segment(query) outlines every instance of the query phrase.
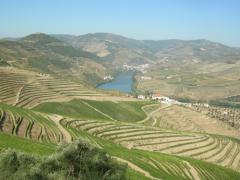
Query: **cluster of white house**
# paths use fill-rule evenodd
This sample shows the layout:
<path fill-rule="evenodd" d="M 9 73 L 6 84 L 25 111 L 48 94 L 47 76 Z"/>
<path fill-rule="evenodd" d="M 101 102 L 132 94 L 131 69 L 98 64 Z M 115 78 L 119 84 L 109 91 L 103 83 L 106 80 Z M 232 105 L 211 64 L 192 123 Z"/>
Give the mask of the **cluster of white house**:
<path fill-rule="evenodd" d="M 151 80 L 153 78 L 149 76 L 141 76 L 141 79 L 144 80 Z"/>
<path fill-rule="evenodd" d="M 148 99 L 156 100 L 158 101 L 165 104 L 178 104 L 179 102 L 166 96 L 165 96 L 158 94 L 154 94 L 150 96 L 140 95 L 138 95 L 138 99 L 143 99 L 141 100 Z"/>
<path fill-rule="evenodd" d="M 161 103 L 170 105 L 175 104 L 182 105 L 187 107 L 191 107 L 190 108 L 194 106 L 202 106 L 208 108 L 209 106 L 209 104 L 205 103 L 201 104 L 203 103 L 186 103 L 180 102 L 174 99 L 172 99 L 166 96 L 164 96 L 160 94 L 154 94 L 150 96 L 141 95 L 137 95 L 139 96 L 136 98 L 144 100 L 145 99 L 149 99 L 156 100 Z"/>
<path fill-rule="evenodd" d="M 143 73 L 146 73 L 146 69 L 149 68 L 149 64 L 145 64 L 135 65 L 136 66 L 132 65 L 124 64 L 123 67 L 124 70 L 135 70 L 139 71 Z"/>
<path fill-rule="evenodd" d="M 37 76 L 42 77 L 49 77 L 50 75 L 49 74 L 39 73 L 38 72 Z"/>
<path fill-rule="evenodd" d="M 106 76 L 105 75 L 103 79 L 106 80 L 113 80 L 115 78 L 113 76 L 109 75 Z"/>

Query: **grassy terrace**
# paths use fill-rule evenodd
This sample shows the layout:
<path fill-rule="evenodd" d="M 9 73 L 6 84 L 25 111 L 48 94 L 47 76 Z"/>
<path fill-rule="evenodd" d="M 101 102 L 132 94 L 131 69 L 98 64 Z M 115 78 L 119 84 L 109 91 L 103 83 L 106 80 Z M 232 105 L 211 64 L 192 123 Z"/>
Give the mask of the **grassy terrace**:
<path fill-rule="evenodd" d="M 8 135 L 0 132 L 0 152 L 1 150 L 1 149 L 5 149 L 9 148 L 32 154 L 36 154 L 38 155 L 45 156 L 52 155 L 56 150 L 58 145 L 46 143 L 41 143 L 31 140 L 14 136 Z M 130 179 L 135 180 L 139 179 L 144 180 L 150 180 L 150 178 L 145 177 L 141 174 L 139 172 L 135 171 L 130 168 L 127 169 L 127 174 L 126 176 Z"/>
<path fill-rule="evenodd" d="M 50 77 L 47 76 L 42 78 L 39 74 L 21 70 L 19 70 L 12 68 L 8 68 L 2 69 L 1 67 L 0 72 L 0 101 L 10 104 L 15 104 L 19 107 L 31 108 L 35 106 L 44 102 L 54 101 L 55 99 L 61 100 L 65 100 L 65 101 L 85 96 L 98 96 L 102 97 L 103 93 L 99 91 L 97 91 L 93 88 L 83 86 L 81 83 L 76 83 Z"/>
<path fill-rule="evenodd" d="M 146 114 L 144 112 L 141 108 L 145 105 L 150 104 L 148 101 L 138 102 L 116 102 L 104 101 L 100 101 L 84 100 L 93 107 L 110 116 L 114 119 L 119 121 L 123 121 L 132 122 L 138 121 L 143 119 L 146 118 Z"/>
<path fill-rule="evenodd" d="M 0 127 L 1 131 L 5 132 L 5 133 L 33 139 L 38 140 L 44 142 L 54 143 L 58 143 L 64 140 L 64 139 L 61 132 L 53 121 L 49 120 L 48 117 L 42 114 L 26 109 L 19 108 L 14 106 L 7 105 L 2 103 L 0 103 L 1 115 Z"/>
<path fill-rule="evenodd" d="M 0 100 L 4 102 L 10 103 L 14 103 L 17 93 L 18 89 L 25 83 L 26 83 L 27 79 L 25 75 L 18 74 L 11 72 L 5 72 L 5 71 L 1 69 L 0 72 Z"/>
<path fill-rule="evenodd" d="M 66 127 L 72 135 L 73 137 L 78 138 L 83 138 L 88 140 L 103 148 L 111 155 L 128 161 L 136 165 L 143 170 L 149 173 L 152 177 L 164 179 L 224 179 L 222 180 L 231 179 L 239 179 L 240 174 L 232 170 L 212 164 L 205 162 L 189 158 L 183 157 L 172 156 L 156 152 L 145 151 L 141 150 L 124 148 L 123 146 L 119 145 L 107 140 L 97 137 L 85 132 L 86 131 L 77 130 L 74 128 Z"/>
<path fill-rule="evenodd" d="M 61 115 L 73 118 L 88 119 L 95 120 L 93 119 L 106 120 L 110 120 L 110 119 L 100 113 L 96 111 L 92 108 L 83 103 L 81 100 L 72 100 L 68 102 L 59 103 L 55 102 L 49 102 L 41 104 L 33 108 L 33 110 L 41 112 L 58 114 Z"/>
<path fill-rule="evenodd" d="M 53 153 L 55 151 L 56 147 L 56 145 L 47 143 L 42 143 L 28 139 L 24 138 L 22 138 L 6 134 L 0 132 L 0 149 L 8 148 L 20 150 L 26 152 L 33 154 L 45 155 L 49 155 Z"/>
<path fill-rule="evenodd" d="M 111 116 L 106 107 L 104 113 L 100 110 L 96 111 L 97 106 L 91 101 L 72 100 L 72 101 L 63 103 L 56 103 L 60 105 L 54 107 L 53 103 L 44 103 L 49 106 L 39 106 L 31 110 L 16 107 L 3 104 L 0 104 L 0 116 L 1 122 L 5 122 L 4 118 L 6 113 L 12 113 L 15 118 L 20 117 L 24 119 L 32 119 L 34 124 L 39 124 L 47 130 L 44 135 L 50 139 L 54 133 L 62 133 L 57 125 L 41 114 L 35 110 L 51 113 L 61 114 L 66 117 L 60 121 L 61 125 L 67 130 L 73 139 L 85 139 L 107 151 L 111 155 L 121 159 L 122 161 L 130 163 L 127 173 L 128 179 L 144 179 L 142 174 L 145 174 L 145 179 L 157 178 L 166 179 L 239 179 L 240 174 L 235 171 L 217 165 L 211 164 L 206 161 L 212 162 L 238 170 L 240 154 L 238 141 L 227 137 L 178 131 L 146 126 L 138 124 L 121 121 L 114 121 L 107 118 Z M 1 133 L 2 139 L 0 146 L 2 148 L 14 148 L 31 153 L 35 151 L 41 155 L 47 155 L 53 153 L 56 147 L 57 141 L 48 141 L 40 138 L 35 141 L 17 137 L 19 135 L 17 130 L 16 136 L 12 136 Z M 125 106 L 129 107 L 133 107 L 130 112 L 136 112 L 132 110 L 137 106 L 132 102 L 119 102 L 120 107 L 116 107 L 118 110 Z M 146 102 L 139 102 L 138 108 L 142 109 Z M 74 112 L 77 112 L 72 120 L 68 116 Z M 109 107 L 109 104 L 114 105 L 108 102 L 103 102 L 103 106 Z M 156 108 L 150 108 L 148 112 L 153 112 Z M 185 157 L 183 156 L 194 157 L 195 159 Z M 197 159 L 203 159 L 204 161 L 195 160 Z M 13 120 L 11 125 L 15 126 Z M 125 117 L 129 112 L 125 114 L 123 113 Z M 62 105 L 62 109 L 58 109 Z M 45 107 L 47 109 L 40 109 Z M 112 106 L 109 110 L 111 112 Z M 180 156 L 172 155 L 175 154 Z"/>
<path fill-rule="evenodd" d="M 70 100 L 72 101 L 62 103 L 50 102 L 41 104 L 32 109 L 42 112 L 59 114 L 65 116 L 73 118 L 84 119 L 88 119 L 111 120 L 116 120 L 121 121 L 123 120 L 129 122 L 138 121 L 143 119 L 147 116 L 141 108 L 143 106 L 150 103 L 151 102 L 125 102 L 127 101 L 121 102 L 102 101 L 84 100 Z"/>
<path fill-rule="evenodd" d="M 110 120 L 112 119 L 120 121 L 124 121 L 131 122 L 138 121 L 143 119 L 147 116 L 141 108 L 145 105 L 150 104 L 150 102 L 118 102 L 104 101 L 82 100 L 70 100 L 72 101 L 62 103 L 50 102 L 41 104 L 32 109 L 42 112 L 59 114 L 65 116 L 73 118 L 88 119 Z"/>
<path fill-rule="evenodd" d="M 106 139 L 129 148 L 133 148 L 141 150 L 163 152 L 169 154 L 173 154 L 181 156 L 186 156 L 205 161 L 210 162 L 229 167 L 236 170 L 240 170 L 240 162 L 239 164 L 240 156 L 239 141 L 223 136 L 218 136 L 201 133 L 184 132 L 159 128 L 153 128 L 149 126 L 137 125 L 133 123 L 125 123 L 126 119 L 129 121 L 128 117 L 135 114 L 144 114 L 144 110 L 149 114 L 161 106 L 154 105 L 152 106 L 145 102 L 117 102 L 119 103 L 104 101 L 80 100 L 75 100 L 65 103 L 45 103 L 46 106 L 40 105 L 33 109 L 44 112 L 60 114 L 66 117 L 70 116 L 76 120 L 66 120 L 67 126 L 77 130 L 86 132 L 100 138 Z M 121 119 L 119 116 L 119 121 L 112 121 L 108 117 L 117 119 L 116 118 L 115 114 L 117 114 L 121 111 Z M 190 122 L 186 121 L 186 127 L 189 126 Z M 160 109 L 161 112 L 170 109 Z M 145 115 L 140 118 L 143 119 L 147 116 Z M 95 116 L 94 112 L 98 112 Z M 82 119 L 80 121 L 76 119 Z"/>
<path fill-rule="evenodd" d="M 24 86 L 20 93 L 19 98 L 17 105 L 21 107 L 25 107 L 30 108 L 47 101 L 53 101 L 57 99 L 66 101 L 70 100 L 74 98 L 77 98 L 85 96 L 102 96 L 103 94 L 99 92 L 94 89 L 84 87 L 82 84 L 72 83 L 72 82 L 56 79 L 50 77 L 48 78 L 38 78 Z"/>
<path fill-rule="evenodd" d="M 240 170 L 240 153 L 239 149 L 240 143 L 236 139 L 223 136 L 219 136 L 206 134 L 185 132 L 156 128 L 147 127 L 134 124 L 126 124 L 123 122 L 121 123 L 113 121 L 108 123 L 101 121 L 90 121 L 92 120 L 84 121 L 83 120 L 79 121 L 75 120 L 73 121 L 65 119 L 63 122 L 68 128 L 73 128 L 78 131 L 83 131 L 90 134 L 94 135 L 96 137 L 102 138 L 124 146 L 130 148 L 155 152 L 163 152 L 169 154 L 175 154 L 175 155 L 191 157 L 209 162 L 215 163 L 220 165 L 229 167 L 236 170 Z"/>

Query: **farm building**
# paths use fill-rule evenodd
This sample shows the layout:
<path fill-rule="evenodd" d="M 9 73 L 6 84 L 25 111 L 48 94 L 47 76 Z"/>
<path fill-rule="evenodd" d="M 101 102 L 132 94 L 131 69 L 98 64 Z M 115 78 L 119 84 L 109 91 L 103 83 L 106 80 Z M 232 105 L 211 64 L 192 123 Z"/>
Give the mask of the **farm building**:
<path fill-rule="evenodd" d="M 143 95 L 138 95 L 138 99 L 145 99 L 145 96 Z"/>

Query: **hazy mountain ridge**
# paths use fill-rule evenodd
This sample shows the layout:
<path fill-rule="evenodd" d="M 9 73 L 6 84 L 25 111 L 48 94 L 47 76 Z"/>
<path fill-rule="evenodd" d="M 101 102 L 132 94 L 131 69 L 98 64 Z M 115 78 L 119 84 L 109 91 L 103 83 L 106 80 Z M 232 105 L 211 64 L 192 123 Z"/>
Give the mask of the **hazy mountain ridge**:
<path fill-rule="evenodd" d="M 41 33 L 36 33 L 13 41 L 5 40 L 0 41 L 0 51 L 1 65 L 7 65 L 11 64 L 18 67 L 31 69 L 46 73 L 50 73 L 59 76 L 82 80 L 95 85 L 103 80 L 104 76 L 112 72 L 112 69 L 116 69 L 121 68 L 125 64 L 135 65 L 148 63 L 149 64 L 157 64 L 171 66 L 180 65 L 182 66 L 195 64 L 199 67 L 205 66 L 208 63 L 220 63 L 233 64 L 240 60 L 240 49 L 231 47 L 221 44 L 202 39 L 198 40 L 174 40 L 176 39 L 155 41 L 153 40 L 137 40 L 128 38 L 118 35 L 107 33 L 102 33 L 88 34 L 79 36 L 65 35 L 48 35 Z"/>
<path fill-rule="evenodd" d="M 167 58 L 171 61 L 171 60 L 178 61 L 182 62 L 183 60 L 187 61 L 198 60 L 196 61 L 222 62 L 233 63 L 240 60 L 240 52 L 239 48 L 235 48 L 224 45 L 220 43 L 212 42 L 208 40 L 203 39 L 195 40 L 178 40 L 174 39 L 166 40 L 160 40 L 156 41 L 152 40 L 138 40 L 127 38 L 117 35 L 106 33 L 96 33 L 94 34 L 89 34 L 78 36 L 67 36 L 55 35 L 55 37 L 61 40 L 70 44 L 74 47 L 80 49 L 93 53 L 104 59 L 111 60 L 113 64 L 120 65 L 127 63 L 134 64 L 154 62 Z M 122 57 L 125 61 L 121 60 Z"/>
<path fill-rule="evenodd" d="M 94 54 L 75 48 L 68 44 L 48 35 L 41 33 L 37 33 L 21 38 L 16 41 L 7 41 L 9 40 L 0 41 L 0 58 L 2 62 L 6 62 L 14 66 L 25 69 L 30 69 L 34 71 L 39 71 L 39 72 L 52 74 L 66 78 L 66 77 L 77 80 L 86 81 L 87 83 L 94 84 L 102 79 L 105 73 L 105 68 L 101 64 L 97 63 L 98 57 Z M 0 64 L 7 65 L 6 63 L 2 63 Z"/>

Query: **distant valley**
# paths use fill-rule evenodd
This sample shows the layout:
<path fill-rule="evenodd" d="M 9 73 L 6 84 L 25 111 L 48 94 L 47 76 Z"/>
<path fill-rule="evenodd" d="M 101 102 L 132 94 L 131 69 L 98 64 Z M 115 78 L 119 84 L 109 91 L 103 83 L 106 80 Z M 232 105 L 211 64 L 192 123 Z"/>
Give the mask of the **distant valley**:
<path fill-rule="evenodd" d="M 239 68 L 240 64 L 240 49 L 213 42 L 206 40 L 192 40 L 188 41 L 180 40 L 161 40 L 157 41 L 147 40 L 136 40 L 108 33 L 102 33 L 88 34 L 79 36 L 65 35 L 49 35 L 38 33 L 40 34 L 33 34 L 23 38 L 13 39 L 4 39 L 0 41 L 0 55 L 1 59 L 0 64 L 3 66 L 13 66 L 19 68 L 25 68 L 43 73 L 51 74 L 58 77 L 63 77 L 78 82 L 82 82 L 94 86 L 105 81 L 105 77 L 114 76 L 126 66 L 133 66 L 146 65 L 150 66 L 144 71 L 137 71 L 135 78 L 135 89 L 137 94 L 159 92 L 165 95 L 172 96 L 176 98 L 187 99 L 196 101 L 201 100 L 207 101 L 225 98 L 231 96 L 235 96 L 240 94 Z M 209 91 L 207 95 L 202 92 Z"/>
<path fill-rule="evenodd" d="M 0 40 L 0 172 L 2 177 L 17 177 L 31 179 L 39 175 L 43 179 L 65 179 L 69 177 L 91 179 L 127 180 L 178 179 L 190 180 L 209 179 L 240 179 L 240 144 L 239 140 L 240 118 L 240 49 L 227 46 L 206 40 L 194 40 L 190 41 L 176 40 L 165 40 L 157 41 L 129 39 L 118 35 L 104 33 L 88 34 L 79 36 L 63 35 L 50 35 L 38 33 L 21 38 L 10 38 Z"/>

